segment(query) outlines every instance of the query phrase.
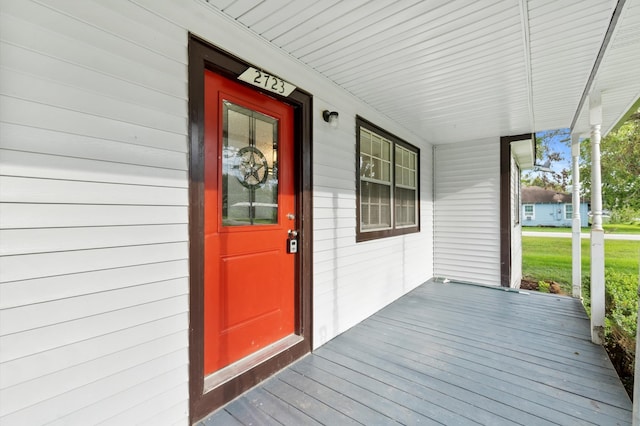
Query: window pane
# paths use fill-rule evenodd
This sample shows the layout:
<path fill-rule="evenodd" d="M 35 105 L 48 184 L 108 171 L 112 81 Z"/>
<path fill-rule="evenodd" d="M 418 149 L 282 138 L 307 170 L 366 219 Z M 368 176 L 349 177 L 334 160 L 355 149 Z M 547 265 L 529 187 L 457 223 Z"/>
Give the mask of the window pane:
<path fill-rule="evenodd" d="M 239 226 L 273 224 L 277 222 L 278 201 L 277 130 L 277 121 L 260 113 L 223 101 L 223 118 L 224 140 L 222 162 L 222 201 L 223 207 L 222 220 L 224 226 Z"/>
<path fill-rule="evenodd" d="M 417 224 L 416 217 L 416 191 L 402 188 L 398 188 L 396 191 L 396 226 L 408 226 Z"/>
<path fill-rule="evenodd" d="M 361 194 L 360 198 L 361 212 L 361 225 L 362 229 L 388 229 L 391 225 L 390 196 L 390 186 L 371 182 L 361 182 Z"/>
<path fill-rule="evenodd" d="M 417 188 L 416 177 L 416 154 L 413 152 L 397 144 L 395 149 L 396 161 L 396 185 L 411 188 Z"/>
<path fill-rule="evenodd" d="M 391 142 L 362 128 L 360 134 L 360 176 L 366 178 L 387 182 L 391 182 L 391 165 L 390 158 Z"/>

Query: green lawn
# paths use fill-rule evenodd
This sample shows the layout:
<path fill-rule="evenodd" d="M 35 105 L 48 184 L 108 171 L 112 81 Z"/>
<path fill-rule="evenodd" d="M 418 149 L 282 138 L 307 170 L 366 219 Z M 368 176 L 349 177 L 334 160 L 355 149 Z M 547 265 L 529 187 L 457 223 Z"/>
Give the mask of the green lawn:
<path fill-rule="evenodd" d="M 640 224 L 604 224 L 603 226 L 605 233 L 618 234 L 640 234 Z M 572 231 L 570 227 L 523 227 L 522 229 L 523 231 L 546 232 L 570 232 Z M 581 228 L 581 233 L 590 233 L 590 228 Z"/>
<path fill-rule="evenodd" d="M 523 252 L 523 276 L 537 280 L 552 280 L 558 282 L 566 293 L 571 294 L 572 267 L 571 256 L 571 238 L 528 237 L 522 236 Z M 605 240 L 605 268 L 612 268 L 619 272 L 627 274 L 638 275 L 640 256 L 640 241 Z M 590 248 L 588 239 L 583 239 L 581 243 L 582 251 L 582 277 L 589 275 Z"/>

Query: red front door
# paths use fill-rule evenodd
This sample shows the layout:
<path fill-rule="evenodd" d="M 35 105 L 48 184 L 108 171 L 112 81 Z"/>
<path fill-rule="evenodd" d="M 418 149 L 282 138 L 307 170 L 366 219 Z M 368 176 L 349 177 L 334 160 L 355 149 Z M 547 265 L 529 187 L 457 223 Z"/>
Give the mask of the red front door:
<path fill-rule="evenodd" d="M 205 298 L 204 333 L 204 374 L 209 375 L 295 332 L 295 274 L 296 254 L 287 253 L 289 230 L 296 229 L 294 181 L 293 111 L 290 106 L 207 70 L 205 76 L 205 134 L 204 257 L 204 294 Z"/>

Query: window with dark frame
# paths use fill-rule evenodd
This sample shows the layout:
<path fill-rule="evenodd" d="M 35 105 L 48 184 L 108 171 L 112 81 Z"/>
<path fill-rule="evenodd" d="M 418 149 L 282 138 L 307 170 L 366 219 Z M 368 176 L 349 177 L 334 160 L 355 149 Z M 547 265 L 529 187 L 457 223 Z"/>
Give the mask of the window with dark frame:
<path fill-rule="evenodd" d="M 357 219 L 356 242 L 412 233 L 419 232 L 419 149 L 378 127 L 358 116 L 356 120 L 357 180 Z"/>

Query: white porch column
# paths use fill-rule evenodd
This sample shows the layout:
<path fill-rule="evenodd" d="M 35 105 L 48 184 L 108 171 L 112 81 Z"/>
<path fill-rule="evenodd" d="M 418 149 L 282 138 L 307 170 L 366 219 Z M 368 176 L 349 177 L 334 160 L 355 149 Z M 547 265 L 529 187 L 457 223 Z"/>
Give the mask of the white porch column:
<path fill-rule="evenodd" d="M 581 298 L 581 277 L 582 273 L 581 268 L 581 227 L 580 204 L 580 184 L 579 165 L 580 139 L 578 134 L 572 134 L 572 143 L 571 147 L 572 157 L 572 208 L 573 212 L 572 223 L 572 294 L 574 298 Z"/>
<path fill-rule="evenodd" d="M 605 298 L 604 259 L 604 232 L 602 226 L 602 204 L 601 181 L 600 151 L 602 111 L 599 91 L 590 95 L 590 117 L 592 153 L 591 207 L 592 215 L 591 244 L 590 260 L 591 266 L 591 337 L 593 343 L 602 344 L 604 336 Z"/>

